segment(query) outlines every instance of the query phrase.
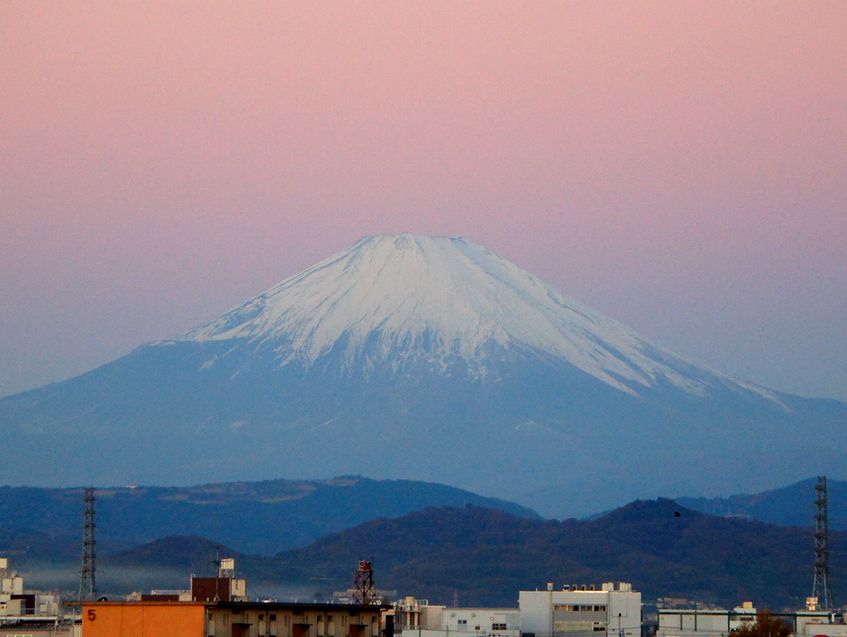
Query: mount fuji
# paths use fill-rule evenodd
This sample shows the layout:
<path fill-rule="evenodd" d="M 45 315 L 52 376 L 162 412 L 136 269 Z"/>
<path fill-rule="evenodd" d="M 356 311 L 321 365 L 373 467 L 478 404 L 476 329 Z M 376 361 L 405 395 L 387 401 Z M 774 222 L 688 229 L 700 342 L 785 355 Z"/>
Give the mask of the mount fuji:
<path fill-rule="evenodd" d="M 1 449 L 0 480 L 11 484 L 134 483 L 158 484 L 285 477 L 318 478 L 345 473 L 439 481 L 518 501 L 550 515 L 578 515 L 597 511 L 637 497 L 686 494 L 712 495 L 730 490 L 767 488 L 821 472 L 843 477 L 847 447 L 847 404 L 832 400 L 798 398 L 703 368 L 652 343 L 621 324 L 561 294 L 512 263 L 465 239 L 406 235 L 368 237 L 222 315 L 175 338 L 143 345 L 128 355 L 78 377 L 0 400 Z"/>

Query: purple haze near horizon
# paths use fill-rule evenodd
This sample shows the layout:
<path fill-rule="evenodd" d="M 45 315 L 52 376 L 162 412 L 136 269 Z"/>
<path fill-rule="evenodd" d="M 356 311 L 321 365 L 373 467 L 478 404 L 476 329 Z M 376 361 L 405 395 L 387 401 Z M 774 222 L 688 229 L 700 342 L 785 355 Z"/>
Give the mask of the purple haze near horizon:
<path fill-rule="evenodd" d="M 152 340 L 170 337 L 208 319 L 368 234 L 406 231 L 464 236 L 493 250 L 574 297 L 693 360 L 780 390 L 847 400 L 847 40 L 847 3 L 795 3 L 325 3 L 6 3 L 0 13 L 0 396 L 80 373 Z"/>

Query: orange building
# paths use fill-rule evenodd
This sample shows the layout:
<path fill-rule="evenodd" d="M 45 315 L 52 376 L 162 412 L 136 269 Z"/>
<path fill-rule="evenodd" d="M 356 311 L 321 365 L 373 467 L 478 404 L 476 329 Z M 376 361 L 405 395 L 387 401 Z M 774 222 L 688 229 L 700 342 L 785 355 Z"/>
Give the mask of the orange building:
<path fill-rule="evenodd" d="M 206 607 L 205 603 L 183 602 L 85 602 L 82 608 L 82 636 L 87 637 L 116 637 L 120 636 L 133 637 L 205 637 L 206 615 Z"/>
<path fill-rule="evenodd" d="M 390 607 L 373 605 L 311 604 L 268 602 L 169 602 L 161 601 L 115 602 L 82 602 L 82 637 L 392 637 L 393 630 L 384 631 L 381 627 L 381 613 Z"/>

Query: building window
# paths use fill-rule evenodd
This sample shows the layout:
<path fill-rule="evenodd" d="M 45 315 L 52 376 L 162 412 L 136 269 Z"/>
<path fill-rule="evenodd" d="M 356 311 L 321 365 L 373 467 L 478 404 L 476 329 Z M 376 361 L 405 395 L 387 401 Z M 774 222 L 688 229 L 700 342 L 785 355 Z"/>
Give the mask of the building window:
<path fill-rule="evenodd" d="M 456 623 L 460 626 L 466 626 L 467 624 L 467 619 L 459 619 Z"/>
<path fill-rule="evenodd" d="M 505 623 L 492 623 L 491 628 L 491 630 L 507 630 L 507 624 Z"/>

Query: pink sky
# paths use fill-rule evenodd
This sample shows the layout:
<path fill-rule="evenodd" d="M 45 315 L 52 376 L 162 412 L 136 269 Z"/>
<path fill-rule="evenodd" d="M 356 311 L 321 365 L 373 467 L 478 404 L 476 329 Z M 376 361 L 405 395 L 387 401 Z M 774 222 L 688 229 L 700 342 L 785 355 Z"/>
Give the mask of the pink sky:
<path fill-rule="evenodd" d="M 847 25 L 845 2 L 480 2 L 362 3 L 228 2 L 7 2 L 0 8 L 0 395 L 79 373 L 147 341 L 180 333 L 368 233 L 405 231 L 463 235 L 511 259 L 569 294 L 697 361 L 780 389 L 847 399 Z"/>

